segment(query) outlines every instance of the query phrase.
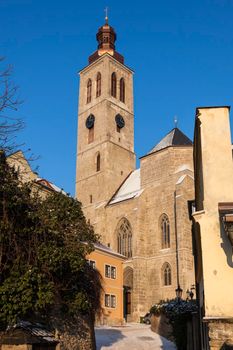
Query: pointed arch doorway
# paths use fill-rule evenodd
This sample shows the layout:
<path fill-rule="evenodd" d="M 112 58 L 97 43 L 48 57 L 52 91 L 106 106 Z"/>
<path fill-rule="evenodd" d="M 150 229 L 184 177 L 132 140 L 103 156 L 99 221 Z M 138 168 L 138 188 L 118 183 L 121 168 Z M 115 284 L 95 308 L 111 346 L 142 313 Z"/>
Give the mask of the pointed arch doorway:
<path fill-rule="evenodd" d="M 123 299 L 123 311 L 124 317 L 127 322 L 132 321 L 132 301 L 133 281 L 133 269 L 129 266 L 125 268 L 123 274 L 123 287 L 124 289 L 123 294 L 124 292 Z"/>

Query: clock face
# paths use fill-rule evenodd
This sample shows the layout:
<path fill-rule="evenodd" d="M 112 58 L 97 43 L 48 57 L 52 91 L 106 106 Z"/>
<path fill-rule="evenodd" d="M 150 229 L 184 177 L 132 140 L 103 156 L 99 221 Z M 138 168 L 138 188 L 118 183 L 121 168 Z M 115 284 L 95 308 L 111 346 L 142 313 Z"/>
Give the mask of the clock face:
<path fill-rule="evenodd" d="M 95 119 L 95 116 L 92 114 L 91 114 L 87 117 L 86 122 L 86 126 L 89 130 L 90 129 L 94 126 Z"/>
<path fill-rule="evenodd" d="M 117 125 L 120 129 L 124 127 L 125 126 L 125 122 L 123 117 L 119 114 L 118 113 L 115 117 L 115 120 Z"/>

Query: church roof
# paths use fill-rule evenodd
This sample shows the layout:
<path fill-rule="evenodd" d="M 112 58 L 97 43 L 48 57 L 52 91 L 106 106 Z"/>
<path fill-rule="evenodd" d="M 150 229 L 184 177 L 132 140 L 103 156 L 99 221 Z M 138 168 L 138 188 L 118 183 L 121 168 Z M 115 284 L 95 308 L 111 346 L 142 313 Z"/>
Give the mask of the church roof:
<path fill-rule="evenodd" d="M 109 205 L 114 204 L 137 197 L 142 193 L 140 177 L 140 169 L 136 169 L 129 175 L 119 189 L 115 194 L 111 200 L 110 199 Z"/>
<path fill-rule="evenodd" d="M 102 251 L 111 255 L 113 255 L 125 260 L 126 258 L 125 256 L 113 250 L 109 247 L 99 242 L 100 243 L 95 243 L 94 246 L 96 250 Z"/>
<path fill-rule="evenodd" d="M 56 192 L 61 192 L 62 194 L 67 195 L 67 193 L 62 189 L 57 186 L 51 182 L 43 178 L 38 178 L 34 181 L 38 184 Z"/>
<path fill-rule="evenodd" d="M 174 128 L 157 144 L 147 153 L 147 155 L 155 152 L 161 150 L 170 146 L 192 146 L 192 142 L 180 129 L 176 128 Z"/>

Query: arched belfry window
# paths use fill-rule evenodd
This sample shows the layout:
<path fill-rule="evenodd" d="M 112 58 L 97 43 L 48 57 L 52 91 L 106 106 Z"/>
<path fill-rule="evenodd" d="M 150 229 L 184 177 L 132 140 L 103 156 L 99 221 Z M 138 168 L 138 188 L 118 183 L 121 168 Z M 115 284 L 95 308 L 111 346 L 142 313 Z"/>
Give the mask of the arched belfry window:
<path fill-rule="evenodd" d="M 170 248 L 170 224 L 168 216 L 165 214 L 164 213 L 161 217 L 160 221 L 161 237 L 162 245 L 162 249 L 169 248 Z"/>
<path fill-rule="evenodd" d="M 120 101 L 124 103 L 125 103 L 125 82 L 124 78 L 121 78 L 120 81 Z"/>
<path fill-rule="evenodd" d="M 97 172 L 100 171 L 100 161 L 101 163 L 100 153 L 98 153 L 96 157 L 96 170 Z"/>
<path fill-rule="evenodd" d="M 90 78 L 87 83 L 87 103 L 90 103 L 91 102 L 92 88 L 92 82 Z"/>
<path fill-rule="evenodd" d="M 164 286 L 168 286 L 172 284 L 171 267 L 169 263 L 165 263 L 162 268 L 162 276 L 163 284 Z"/>
<path fill-rule="evenodd" d="M 96 97 L 99 97 L 101 94 L 101 73 L 99 72 L 97 73 L 96 82 Z"/>
<path fill-rule="evenodd" d="M 117 83 L 116 73 L 114 71 L 111 76 L 111 95 L 114 97 L 116 97 Z"/>
<path fill-rule="evenodd" d="M 127 258 L 131 258 L 132 256 L 132 230 L 131 226 L 129 222 L 126 218 L 122 218 L 118 224 L 117 229 L 117 236 L 118 252 L 123 255 L 127 257 Z"/>

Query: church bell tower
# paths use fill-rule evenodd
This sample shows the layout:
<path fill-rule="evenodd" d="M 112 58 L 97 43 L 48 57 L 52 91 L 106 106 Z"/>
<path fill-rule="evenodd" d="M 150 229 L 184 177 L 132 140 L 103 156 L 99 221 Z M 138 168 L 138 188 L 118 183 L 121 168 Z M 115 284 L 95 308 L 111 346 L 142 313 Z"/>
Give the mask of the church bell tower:
<path fill-rule="evenodd" d="M 100 27 L 96 36 L 98 44 L 97 50 L 89 58 L 89 63 L 85 68 L 80 71 L 79 105 L 78 118 L 78 134 L 77 157 L 76 184 L 76 198 L 82 202 L 85 215 L 90 219 L 94 218 L 96 208 L 105 206 L 125 179 L 135 168 L 134 139 L 133 88 L 133 73 L 131 69 L 124 65 L 124 58 L 115 49 L 116 34 L 114 30 L 108 23 L 108 19 L 106 16 L 104 25 Z"/>

